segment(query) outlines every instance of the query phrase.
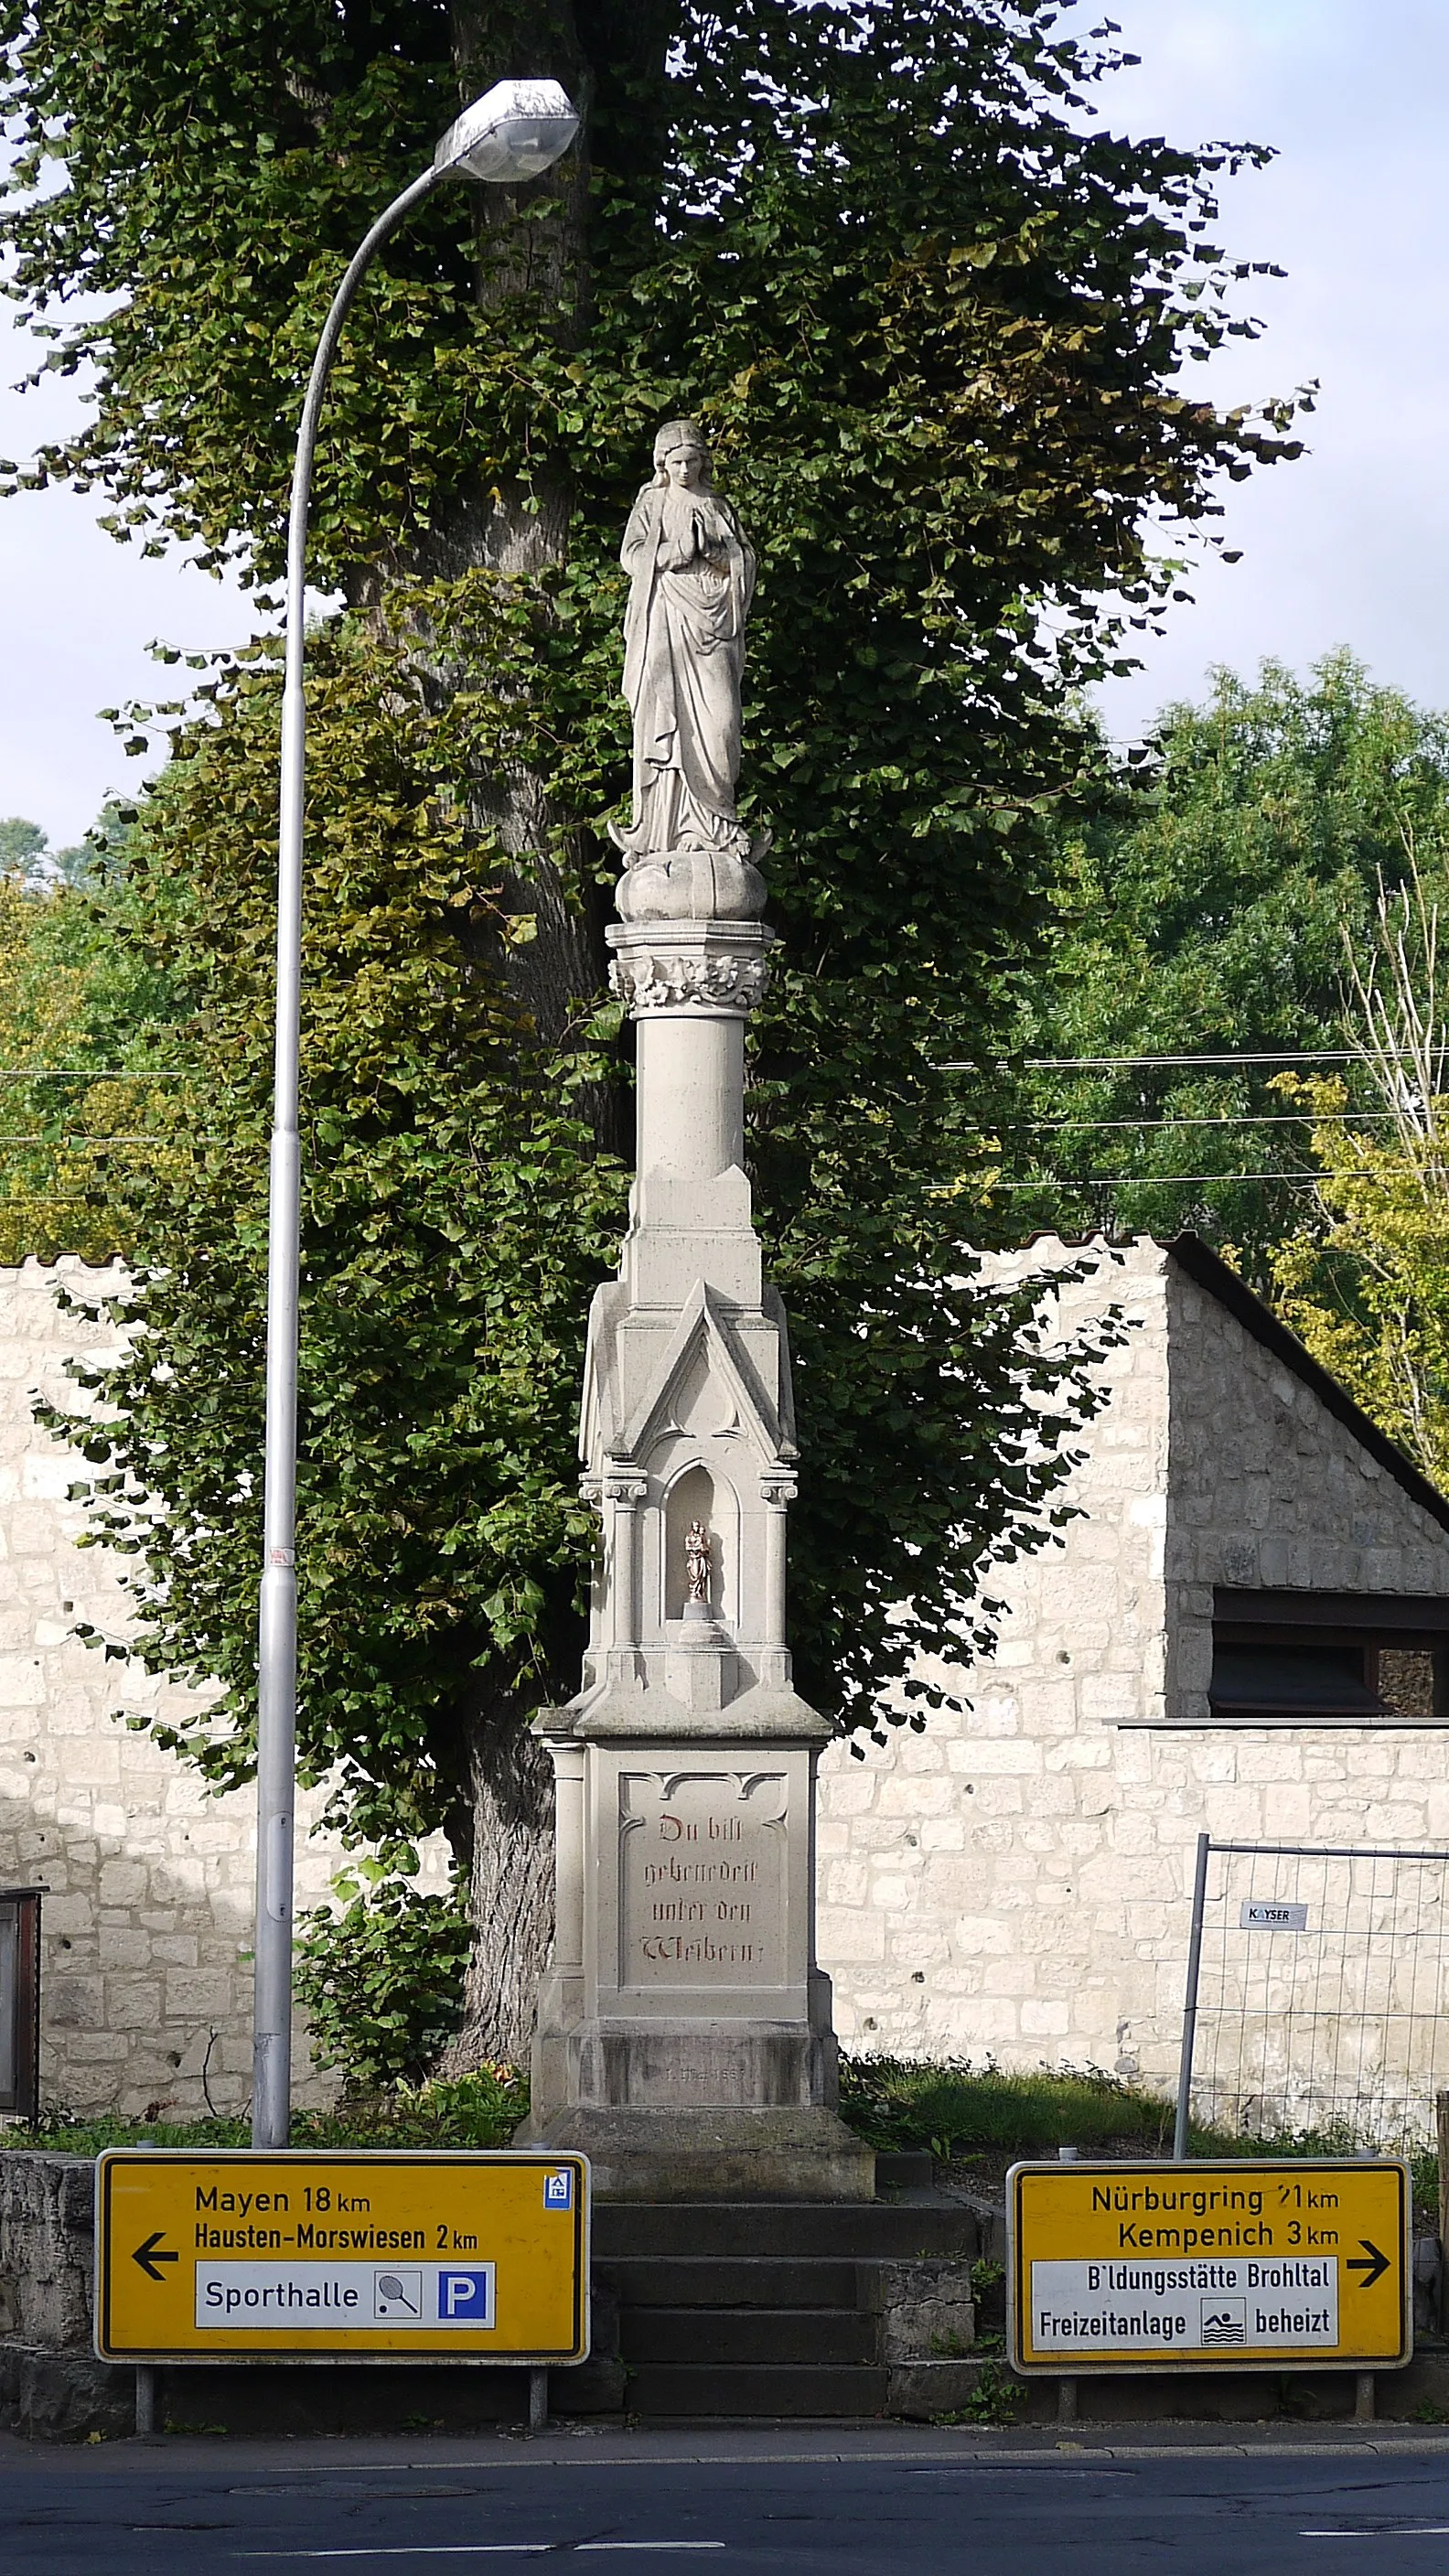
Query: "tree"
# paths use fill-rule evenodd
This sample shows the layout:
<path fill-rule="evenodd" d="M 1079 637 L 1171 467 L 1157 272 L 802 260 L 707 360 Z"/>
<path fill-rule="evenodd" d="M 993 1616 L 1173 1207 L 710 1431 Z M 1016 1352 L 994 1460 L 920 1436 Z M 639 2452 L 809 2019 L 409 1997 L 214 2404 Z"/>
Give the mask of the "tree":
<path fill-rule="evenodd" d="M 660 416 L 697 413 L 761 556 L 747 711 L 747 780 L 776 834 L 772 897 L 786 960 L 754 1048 L 751 1148 L 767 1254 L 793 1315 L 808 1474 L 796 1516 L 794 1627 L 804 1689 L 861 1723 L 1052 1490 L 1031 1426 L 1061 1378 L 1021 1337 L 1026 1301 L 973 1295 L 959 1244 L 985 1164 L 944 1061 L 1002 1044 L 1001 980 L 1039 911 L 1041 805 L 1072 781 L 1083 747 L 1065 700 L 1170 586 L 1143 533 L 1155 512 L 1210 518 L 1214 477 L 1295 452 L 1283 415 L 1223 418 L 1177 389 L 1180 363 L 1223 339 L 1231 275 L 1206 238 L 1223 160 L 1121 141 L 1079 113 L 1112 58 L 1059 41 L 1047 0 L 896 0 L 848 11 L 752 0 L 724 19 L 659 0 L 542 9 L 195 0 L 118 25 L 118 0 L 5 1 L 24 190 L 58 154 L 70 185 L 12 202 L 16 287 L 32 313 L 80 286 L 111 301 L 54 352 L 97 371 L 92 425 L 34 469 L 104 485 L 118 530 L 277 570 L 291 422 L 317 327 L 344 257 L 465 92 L 508 69 L 556 73 L 587 106 L 584 146 L 557 178 L 514 193 L 434 200 L 376 271 L 341 358 L 317 487 L 315 569 L 353 611 L 319 648 L 306 1075 L 311 1136 L 303 1371 L 304 1744 L 362 1829 L 403 1834 L 441 1814 L 472 1873 L 481 1972 L 469 2025 L 478 2048 L 517 2046 L 542 1934 L 541 1778 L 521 1717 L 575 1678 L 586 1527 L 572 1492 L 570 1434 L 584 1306 L 619 1219 L 627 1044 L 602 1002 L 606 816 L 628 779 L 617 678 L 618 534 Z M 108 1388 L 127 1410 L 97 1465 L 160 1493 L 167 1518 L 135 1525 L 147 1660 L 220 1675 L 226 1694 L 197 1753 L 216 1778 L 241 1778 L 250 1756 L 260 1220 L 274 671 L 264 658 L 221 668 L 139 835 L 129 878 L 189 1001 L 196 1082 L 184 1177 L 138 1178 L 130 1219 L 146 1268 L 133 1312 L 151 1335 Z"/>
<path fill-rule="evenodd" d="M 14 879 L 28 891 L 46 891 L 58 884 L 80 886 L 91 871 L 97 853 L 91 840 L 56 852 L 50 849 L 48 836 L 42 828 L 24 818 L 12 817 L 0 820 L 0 875 Z"/>
<path fill-rule="evenodd" d="M 21 817 L 10 817 L 0 820 L 0 871 L 6 879 L 28 887 L 41 874 L 48 836 L 40 827 Z"/>
<path fill-rule="evenodd" d="M 1449 1482 L 1449 1134 L 1444 1077 L 1447 983 L 1439 946 L 1443 872 L 1428 883 L 1414 862 L 1408 882 L 1391 894 L 1380 888 L 1371 942 L 1363 946 L 1357 923 L 1345 926 L 1345 962 L 1358 1054 L 1358 1110 L 1346 1082 L 1325 1079 L 1290 1084 L 1314 1118 L 1313 1147 L 1321 1168 L 1315 1222 L 1301 1226 L 1274 1254 L 1274 1281 L 1285 1318 L 1371 1415 L 1442 1486 Z M 1379 1104 L 1376 1126 L 1362 1124 L 1365 1097 Z"/>
<path fill-rule="evenodd" d="M 1305 683 L 1270 662 L 1252 687 L 1220 670 L 1208 705 L 1167 709 L 1141 775 L 1104 770 L 1099 811 L 1062 829 L 1053 899 L 1059 934 L 1026 988 L 1018 1034 L 1022 1053 L 1047 1059 L 1350 1048 L 1343 992 L 1345 958 L 1370 931 L 1379 888 L 1404 882 L 1415 850 L 1436 866 L 1449 849 L 1449 721 L 1374 683 L 1349 653 L 1323 660 Z M 1172 1233 L 1188 1223 L 1233 1246 L 1261 1281 L 1303 1206 L 1300 1175 L 1308 1162 L 1310 1112 L 1274 1087 L 1279 1064 L 1212 1069 L 1160 1067 L 1035 1076 L 1018 1096 L 1005 1171 L 1037 1185 L 1012 1194 L 1029 1222 Z M 1139 1175 L 1126 1189 L 1096 1175 Z M 1204 1175 L 1186 1186 L 1159 1175 Z"/>
<path fill-rule="evenodd" d="M 125 1245 L 125 1224 L 110 1186 L 115 1171 L 148 1151 L 159 1080 L 175 1079 L 164 1063 L 169 994 L 153 959 L 122 950 L 93 898 L 103 879 L 109 881 L 111 908 L 123 912 L 127 900 L 121 876 L 126 824 L 113 807 L 102 816 L 85 844 L 53 854 L 40 827 L 15 817 L 0 826 L 0 1223 L 0 1262 L 70 1253 L 105 1261 Z"/>

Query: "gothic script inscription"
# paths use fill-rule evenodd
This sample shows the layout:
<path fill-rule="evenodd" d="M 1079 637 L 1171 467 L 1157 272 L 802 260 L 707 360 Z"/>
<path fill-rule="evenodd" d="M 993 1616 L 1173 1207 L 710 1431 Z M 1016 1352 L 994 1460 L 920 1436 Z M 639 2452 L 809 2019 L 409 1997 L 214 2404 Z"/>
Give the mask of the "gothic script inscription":
<path fill-rule="evenodd" d="M 786 1780 L 782 1773 L 635 1774 L 621 1778 L 621 1984 L 628 1986 L 733 1987 L 784 1982 L 784 1902 L 786 1846 Z"/>

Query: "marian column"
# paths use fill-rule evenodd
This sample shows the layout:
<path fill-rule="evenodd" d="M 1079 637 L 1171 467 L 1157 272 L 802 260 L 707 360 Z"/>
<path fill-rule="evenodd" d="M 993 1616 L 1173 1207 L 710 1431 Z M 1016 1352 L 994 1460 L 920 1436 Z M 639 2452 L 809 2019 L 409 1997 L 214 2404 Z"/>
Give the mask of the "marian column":
<path fill-rule="evenodd" d="M 624 857 L 611 977 L 637 1022 L 637 1172 L 619 1279 L 597 1293 L 590 1319 L 581 1433 L 585 1489 L 603 1524 L 583 1690 L 535 1721 L 556 1769 L 557 1922 L 553 1963 L 541 1989 L 530 2137 L 588 2152 L 604 2197 L 870 2197 L 874 2160 L 838 2119 L 829 1983 L 814 1959 L 814 1766 L 831 1728 L 794 1693 L 786 1634 L 786 1516 L 797 1482 L 786 1323 L 778 1294 L 764 1284 L 743 1150 L 744 1023 L 768 976 L 761 841 L 752 844 L 735 816 L 744 639 L 755 561 L 733 511 L 712 489 L 708 455 L 693 423 L 670 422 L 655 439 L 655 474 L 632 510 L 621 557 L 631 580 L 624 685 L 634 716 L 634 819 L 613 835 Z"/>

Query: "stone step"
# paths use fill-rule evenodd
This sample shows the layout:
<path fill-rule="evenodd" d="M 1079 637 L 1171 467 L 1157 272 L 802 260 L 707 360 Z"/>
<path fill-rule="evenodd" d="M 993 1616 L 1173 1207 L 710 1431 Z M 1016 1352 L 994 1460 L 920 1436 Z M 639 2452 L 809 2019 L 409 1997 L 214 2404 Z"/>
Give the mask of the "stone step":
<path fill-rule="evenodd" d="M 643 2255 L 594 2262 L 594 2282 L 612 2292 L 622 2308 L 783 2310 L 792 2309 L 855 2311 L 860 2291 L 858 2265 L 848 2261 L 797 2261 L 775 2258 L 684 2257 Z"/>
<path fill-rule="evenodd" d="M 721 2419 L 762 2418 L 868 2419 L 882 2415 L 887 2402 L 890 2374 L 882 2367 L 779 2365 L 694 2365 L 648 2362 L 629 2368 L 627 2404 L 631 2412 L 645 2418 Z"/>
<path fill-rule="evenodd" d="M 969 2261 L 977 2252 L 978 2228 L 974 2212 L 958 2203 L 913 2201 L 897 2205 L 884 2202 L 789 2203 L 747 2202 L 648 2203 L 596 2202 L 591 2216 L 595 2259 L 640 2256 L 881 2260 L 950 2255 Z"/>
<path fill-rule="evenodd" d="M 876 2189 L 878 2194 L 929 2193 L 934 2189 L 936 2160 L 929 2151 L 919 2150 L 878 2151 L 876 2158 Z"/>
<path fill-rule="evenodd" d="M 750 2309 L 642 2308 L 624 2311 L 620 2324 L 622 2356 L 626 2364 L 749 2365 L 871 2366 L 878 2360 L 879 2330 L 876 2318 L 832 2308 Z"/>

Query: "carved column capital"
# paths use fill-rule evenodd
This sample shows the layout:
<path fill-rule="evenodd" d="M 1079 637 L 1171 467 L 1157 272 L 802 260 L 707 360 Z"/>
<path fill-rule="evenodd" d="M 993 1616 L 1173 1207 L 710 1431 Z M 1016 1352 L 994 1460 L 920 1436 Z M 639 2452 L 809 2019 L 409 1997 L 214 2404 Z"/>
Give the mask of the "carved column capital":
<path fill-rule="evenodd" d="M 773 935 L 757 922 L 704 921 L 613 925 L 606 934 L 614 954 L 610 970 L 611 987 L 635 1014 L 749 1013 L 764 996 L 769 974 L 767 954 Z"/>

